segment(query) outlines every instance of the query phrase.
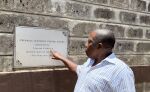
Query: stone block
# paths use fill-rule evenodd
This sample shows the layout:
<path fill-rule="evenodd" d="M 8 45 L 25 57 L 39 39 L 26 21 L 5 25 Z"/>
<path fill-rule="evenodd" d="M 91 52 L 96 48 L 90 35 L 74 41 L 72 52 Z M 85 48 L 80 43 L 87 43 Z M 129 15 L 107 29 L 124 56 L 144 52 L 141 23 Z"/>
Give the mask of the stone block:
<path fill-rule="evenodd" d="M 57 29 L 67 29 L 68 31 L 68 20 L 63 19 L 59 18 L 46 17 L 34 15 L 33 16 L 31 15 L 18 15 L 18 19 L 17 17 L 18 23 L 17 21 L 16 25 L 23 26 L 33 26 L 45 28 L 49 28 L 54 29 L 52 28 Z"/>
<path fill-rule="evenodd" d="M 39 21 L 40 25 L 41 23 L 41 26 L 47 28 L 61 29 L 64 29 L 69 30 L 68 27 L 68 23 L 69 21 L 64 19 L 58 18 L 51 18 L 45 17 L 43 22 L 40 23 L 40 20 Z M 41 19 L 41 21 L 42 21 L 42 20 Z"/>
<path fill-rule="evenodd" d="M 107 4 L 108 2 L 108 0 L 73 0 L 75 1 L 79 1 L 91 3 L 100 4 Z"/>
<path fill-rule="evenodd" d="M 128 8 L 129 6 L 129 0 L 110 0 L 110 6 L 112 6 L 122 8 Z"/>
<path fill-rule="evenodd" d="M 8 14 L 2 14 L 1 12 L 0 17 L 0 32 L 13 32 L 15 26 L 16 18 L 16 17 L 11 14 L 10 15 Z"/>
<path fill-rule="evenodd" d="M 14 2 L 15 6 L 14 4 L 14 10 L 22 12 L 38 13 L 43 13 L 47 2 L 47 0 L 15 0 Z"/>
<path fill-rule="evenodd" d="M 82 18 L 87 19 L 88 17 L 88 20 L 91 15 L 91 6 L 84 4 L 70 2 L 66 2 L 65 13 L 64 12 L 65 16 L 69 16 L 78 18 Z"/>
<path fill-rule="evenodd" d="M 147 29 L 146 32 L 146 36 L 145 34 L 146 38 L 150 39 L 150 29 Z"/>
<path fill-rule="evenodd" d="M 134 43 L 133 42 L 125 41 L 117 41 L 115 45 L 114 51 L 117 53 L 130 53 L 134 52 Z"/>
<path fill-rule="evenodd" d="M 138 83 L 135 85 L 136 91 L 137 92 L 143 92 L 144 86 L 144 84 L 142 83 Z"/>
<path fill-rule="evenodd" d="M 14 0 L 0 0 L 0 9 L 5 9 L 6 10 L 13 9 L 14 5 Z"/>
<path fill-rule="evenodd" d="M 117 37 L 124 37 L 124 35 L 125 27 L 119 25 L 115 25 L 107 24 L 104 28 L 108 29 L 112 31 L 113 31 L 113 32 L 116 38 Z"/>
<path fill-rule="evenodd" d="M 13 46 L 14 48 L 13 35 L 7 34 L 0 34 L 0 44 L 1 42 L 0 47 L 0 55 L 12 55 L 13 53 L 13 48 L 14 50 Z"/>
<path fill-rule="evenodd" d="M 120 12 L 120 20 L 122 23 L 135 24 L 137 19 L 137 15 L 134 13 L 124 12 Z"/>
<path fill-rule="evenodd" d="M 137 45 L 136 51 L 139 52 L 146 53 L 150 52 L 150 43 L 146 42 L 139 42 Z"/>
<path fill-rule="evenodd" d="M 11 56 L 0 56 L 0 72 L 12 71 L 13 67 L 13 57 Z"/>
<path fill-rule="evenodd" d="M 127 36 L 127 37 L 140 38 L 144 37 L 143 36 L 143 29 L 139 28 L 131 28 L 131 27 L 127 29 L 127 34 L 126 32 Z"/>
<path fill-rule="evenodd" d="M 118 57 L 126 63 L 131 66 L 143 66 L 150 65 L 150 64 L 149 60 L 150 56 L 146 55 L 117 55 Z"/>
<path fill-rule="evenodd" d="M 84 64 L 86 62 L 88 58 L 86 55 L 82 56 L 78 55 L 74 56 L 69 56 L 69 60 L 70 59 L 76 63 L 80 65 Z"/>
<path fill-rule="evenodd" d="M 144 92 L 150 92 L 150 82 L 145 82 L 144 85 L 145 87 Z"/>
<path fill-rule="evenodd" d="M 150 25 L 150 16 L 146 15 L 141 15 L 140 18 L 140 23 L 148 25 Z"/>
<path fill-rule="evenodd" d="M 109 9 L 101 8 L 97 8 L 94 10 L 94 14 L 95 18 L 99 18 L 108 19 L 113 19 L 115 15 L 115 12 Z"/>
<path fill-rule="evenodd" d="M 79 37 L 88 36 L 89 32 L 90 32 L 97 28 L 96 24 L 94 23 L 86 23 L 82 22 L 84 23 L 79 23 L 75 25 L 74 26 L 72 30 L 71 35 L 76 36 L 81 36 Z"/>
<path fill-rule="evenodd" d="M 150 2 L 148 5 L 148 12 L 150 12 Z"/>
<path fill-rule="evenodd" d="M 130 8 L 137 11 L 146 11 L 146 1 L 142 0 L 131 0 Z"/>
<path fill-rule="evenodd" d="M 72 54 L 75 55 L 80 55 L 85 54 L 85 41 L 80 39 L 81 40 L 77 40 L 71 39 L 69 43 L 69 54 L 72 55 Z"/>
<path fill-rule="evenodd" d="M 46 4 L 46 8 L 45 9 L 46 13 L 49 13 L 57 15 L 63 15 L 65 12 L 65 8 L 66 6 L 65 5 L 67 1 L 68 0 L 47 0 L 48 2 Z"/>

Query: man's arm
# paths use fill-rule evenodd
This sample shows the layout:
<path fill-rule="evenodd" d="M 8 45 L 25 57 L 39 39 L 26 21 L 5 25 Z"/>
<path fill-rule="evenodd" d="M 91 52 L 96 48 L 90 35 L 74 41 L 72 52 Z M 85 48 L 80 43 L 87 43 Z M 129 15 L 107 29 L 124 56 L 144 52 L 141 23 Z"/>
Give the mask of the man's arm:
<path fill-rule="evenodd" d="M 51 51 L 53 57 L 52 58 L 52 59 L 61 60 L 66 66 L 67 68 L 68 66 L 68 69 L 74 72 L 76 72 L 77 64 L 73 63 L 74 62 L 70 60 L 62 55 L 58 52 L 54 51 Z"/>

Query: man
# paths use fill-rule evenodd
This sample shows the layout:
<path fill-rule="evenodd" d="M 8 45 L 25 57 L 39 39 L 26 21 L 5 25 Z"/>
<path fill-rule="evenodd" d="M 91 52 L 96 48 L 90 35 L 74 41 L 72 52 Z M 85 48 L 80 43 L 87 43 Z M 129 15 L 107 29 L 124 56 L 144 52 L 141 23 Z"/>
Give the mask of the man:
<path fill-rule="evenodd" d="M 110 30 L 104 29 L 97 29 L 89 33 L 88 42 L 87 40 L 86 47 L 86 55 L 90 58 L 82 65 L 78 65 L 74 63 L 70 60 L 66 58 L 59 53 L 55 51 L 52 52 L 53 56 L 53 59 L 57 59 L 62 61 L 70 70 L 76 72 L 78 76 L 78 79 L 75 87 L 74 92 L 135 92 L 134 77 L 132 70 L 122 61 L 116 57 L 114 53 L 112 51 L 113 48 L 115 43 L 115 39 L 114 35 Z"/>

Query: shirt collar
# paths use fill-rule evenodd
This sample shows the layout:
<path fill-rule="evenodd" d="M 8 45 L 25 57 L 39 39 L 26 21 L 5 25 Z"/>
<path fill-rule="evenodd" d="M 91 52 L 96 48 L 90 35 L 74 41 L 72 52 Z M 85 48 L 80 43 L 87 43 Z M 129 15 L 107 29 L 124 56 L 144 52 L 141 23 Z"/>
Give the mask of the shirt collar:
<path fill-rule="evenodd" d="M 109 62 L 110 63 L 115 64 L 115 60 L 114 60 L 116 57 L 117 56 L 113 53 L 112 53 L 104 59 L 99 63 L 96 65 L 96 66 L 101 64 L 105 62 Z M 93 65 L 94 61 L 92 58 L 89 63 L 90 66 Z"/>
<path fill-rule="evenodd" d="M 114 60 L 116 57 L 117 56 L 113 53 L 111 54 L 103 60 L 102 59 L 102 63 L 103 61 L 107 61 L 107 62 L 115 64 L 115 60 Z"/>

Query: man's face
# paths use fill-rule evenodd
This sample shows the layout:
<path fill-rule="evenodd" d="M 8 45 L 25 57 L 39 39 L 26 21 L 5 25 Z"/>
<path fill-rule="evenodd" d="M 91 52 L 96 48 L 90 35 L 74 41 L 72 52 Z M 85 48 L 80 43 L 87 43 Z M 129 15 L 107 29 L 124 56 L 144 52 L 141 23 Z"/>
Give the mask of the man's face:
<path fill-rule="evenodd" d="M 89 34 L 88 41 L 87 40 L 85 47 L 86 45 L 86 50 L 85 51 L 88 57 L 93 59 L 96 58 L 97 54 L 97 47 L 93 46 L 94 42 L 94 40 L 93 40 L 96 35 L 96 33 L 94 32 L 92 32 Z"/>

